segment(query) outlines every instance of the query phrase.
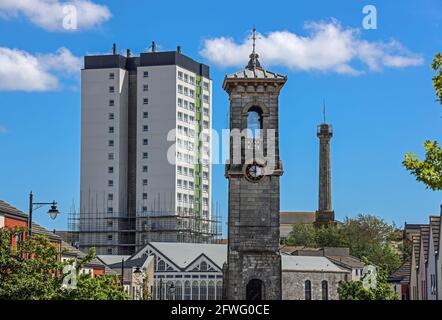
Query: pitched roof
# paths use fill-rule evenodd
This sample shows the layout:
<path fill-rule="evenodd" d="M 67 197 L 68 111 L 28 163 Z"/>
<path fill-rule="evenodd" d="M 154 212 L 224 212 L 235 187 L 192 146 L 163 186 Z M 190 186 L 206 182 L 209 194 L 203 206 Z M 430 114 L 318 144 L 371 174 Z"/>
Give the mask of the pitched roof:
<path fill-rule="evenodd" d="M 436 252 L 438 252 L 439 248 L 440 227 L 441 218 L 440 216 L 430 216 L 430 222 L 431 230 L 433 238 L 433 244 Z"/>
<path fill-rule="evenodd" d="M 227 245 L 219 244 L 211 244 L 189 243 L 181 243 L 159 242 L 151 242 L 150 245 L 155 248 L 177 265 L 179 268 L 185 268 L 202 254 L 217 264 L 219 268 L 222 268 L 227 259 Z"/>
<path fill-rule="evenodd" d="M 363 268 L 365 265 L 361 260 L 355 257 L 349 256 L 332 256 L 326 255 L 326 257 L 330 259 L 333 262 L 339 265 L 344 267 L 355 268 Z"/>
<path fill-rule="evenodd" d="M 411 264 L 408 260 L 398 269 L 392 273 L 388 279 L 388 281 L 393 282 L 399 282 L 408 283 L 410 282 L 411 268 Z"/>
<path fill-rule="evenodd" d="M 429 229 L 430 229 L 429 225 L 423 225 L 425 226 L 421 226 L 421 239 L 423 246 L 423 250 L 424 250 L 423 254 L 426 262 L 428 258 L 429 238 Z"/>
<path fill-rule="evenodd" d="M 86 255 L 85 253 L 63 241 L 62 240 L 61 247 L 62 251 L 62 255 L 66 255 L 74 257 L 77 259 L 81 259 L 85 257 Z M 84 265 L 87 267 L 96 267 L 105 268 L 105 264 L 100 261 L 99 259 L 95 258 L 93 258 L 93 259 Z"/>
<path fill-rule="evenodd" d="M 23 219 L 27 219 L 28 216 L 24 213 L 18 209 L 14 207 L 8 203 L 2 200 L 0 200 L 0 213 L 9 214 Z"/>
<path fill-rule="evenodd" d="M 32 223 L 32 233 L 35 234 L 46 236 L 49 240 L 61 242 L 62 240 L 60 236 L 54 233 L 35 223 Z"/>
<path fill-rule="evenodd" d="M 148 258 L 153 258 L 152 256 L 146 257 L 148 256 L 141 256 L 143 257 L 132 259 L 130 259 L 126 261 L 124 261 L 124 267 L 127 268 L 131 267 L 134 268 L 138 267 L 142 267 Z M 121 268 L 122 262 L 118 262 L 110 265 L 108 266 L 113 269 L 120 268 Z"/>
<path fill-rule="evenodd" d="M 315 212 L 280 212 L 280 224 L 284 224 L 305 223 L 311 223 L 315 222 L 316 214 Z"/>
<path fill-rule="evenodd" d="M 348 271 L 343 269 L 339 267 L 326 257 L 310 256 L 299 256 L 285 255 L 281 255 L 282 263 L 282 271 L 299 271 L 306 272 L 310 271 L 317 272 L 332 272 L 347 273 Z"/>
<path fill-rule="evenodd" d="M 415 262 L 416 266 L 419 266 L 420 254 L 420 232 L 419 234 L 413 235 L 412 238 L 412 247 L 415 254 Z"/>

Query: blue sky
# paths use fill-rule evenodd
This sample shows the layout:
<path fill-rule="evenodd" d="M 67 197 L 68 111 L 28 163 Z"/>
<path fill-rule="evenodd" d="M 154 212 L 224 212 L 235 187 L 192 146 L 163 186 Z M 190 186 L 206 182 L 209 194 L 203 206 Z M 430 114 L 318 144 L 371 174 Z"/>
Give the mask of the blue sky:
<path fill-rule="evenodd" d="M 92 2 L 79 0 L 79 31 L 67 31 L 60 28 L 58 10 L 47 10 L 47 3 L 58 4 L 58 0 L 38 0 L 41 12 L 26 5 L 0 4 L 0 70 L 0 169 L 0 198 L 27 212 L 29 190 L 33 190 L 37 201 L 57 200 L 63 214 L 55 221 L 50 221 L 42 208 L 34 219 L 49 229 L 66 229 L 68 212 L 73 202 L 79 205 L 80 98 L 78 62 L 84 54 L 109 52 L 114 41 L 122 51 L 129 48 L 136 54 L 147 49 L 153 39 L 159 44 L 161 50 L 173 50 L 180 44 L 183 52 L 197 60 L 210 64 L 213 83 L 213 128 L 220 130 L 228 126 L 228 97 L 221 87 L 224 75 L 238 69 L 244 59 L 244 43 L 254 23 L 262 37 L 256 44 L 264 67 L 286 75 L 289 79 L 281 94 L 280 109 L 281 158 L 284 162 L 285 173 L 281 180 L 281 209 L 289 211 L 315 211 L 317 204 L 318 166 L 318 144 L 315 127 L 322 121 L 322 100 L 326 99 L 328 120 L 335 126 L 332 147 L 333 204 L 338 219 L 362 213 L 370 213 L 401 225 L 405 222 L 426 222 L 428 215 L 437 213 L 441 198 L 441 194 L 427 190 L 405 171 L 401 164 L 405 152 L 411 150 L 422 154 L 422 144 L 425 139 L 441 140 L 442 110 L 436 103 L 431 81 L 433 75 L 430 65 L 435 52 L 442 51 L 442 4 L 439 0 L 365 1 L 336 1 L 322 0 L 274 2 L 273 6 L 267 1 L 239 2 L 226 0 L 215 4 L 204 1 L 167 2 L 153 1 L 93 1 L 100 6 L 84 7 Z M 327 47 L 330 42 L 315 38 L 319 31 L 304 28 L 307 23 L 325 26 L 335 26 L 340 36 L 350 35 L 350 42 L 360 49 L 362 44 L 370 44 L 370 50 L 380 50 L 376 65 L 370 65 L 363 51 L 346 58 L 347 52 Z M 219 202 L 226 222 L 227 208 L 227 182 L 222 165 L 214 165 L 214 200 Z M 378 23 L 376 31 L 362 29 L 362 8 L 369 4 L 377 7 Z M 304 44 L 307 55 L 303 56 L 287 42 L 273 42 L 271 34 L 294 37 Z M 24 79 L 9 75 L 20 62 L 34 69 Z M 219 52 L 208 46 L 221 38 L 231 39 L 220 44 L 234 46 L 231 52 L 221 45 Z M 359 73 L 339 72 L 342 61 Z M 27 81 L 31 90 L 23 91 L 21 81 Z M 385 59 L 393 55 L 394 61 L 389 63 Z M 84 13 L 82 8 L 89 8 L 89 16 Z"/>

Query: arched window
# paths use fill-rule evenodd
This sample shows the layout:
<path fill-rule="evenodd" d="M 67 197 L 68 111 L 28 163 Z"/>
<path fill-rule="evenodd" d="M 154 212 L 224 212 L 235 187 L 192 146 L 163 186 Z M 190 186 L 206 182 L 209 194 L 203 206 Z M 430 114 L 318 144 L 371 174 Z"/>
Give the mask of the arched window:
<path fill-rule="evenodd" d="M 175 300 L 181 300 L 183 299 L 182 294 L 183 294 L 182 287 L 182 283 L 181 281 L 177 281 L 175 285 L 176 289 L 175 296 Z"/>
<path fill-rule="evenodd" d="M 207 271 L 207 263 L 203 261 L 204 262 L 201 262 L 200 266 L 200 270 L 203 271 Z"/>
<path fill-rule="evenodd" d="M 328 300 L 328 282 L 325 280 L 324 279 L 321 283 L 322 291 L 322 300 Z"/>
<path fill-rule="evenodd" d="M 201 281 L 200 284 L 200 300 L 207 300 L 207 285 L 206 281 Z"/>
<path fill-rule="evenodd" d="M 173 282 L 172 281 L 168 281 L 166 284 L 166 300 L 173 300 L 173 296 L 171 288 L 173 284 Z"/>
<path fill-rule="evenodd" d="M 206 299 L 211 300 L 215 300 L 215 283 L 213 281 L 209 281 L 208 286 L 208 298 Z"/>
<path fill-rule="evenodd" d="M 247 129 L 249 129 L 248 134 L 248 138 L 254 139 L 258 139 L 260 136 L 260 131 L 262 128 L 262 111 L 259 107 L 255 106 L 251 108 L 250 108 L 247 115 Z"/>
<path fill-rule="evenodd" d="M 305 300 L 312 300 L 311 291 L 311 282 L 310 280 L 306 280 L 305 283 L 305 289 L 304 287 L 305 291 Z"/>
<path fill-rule="evenodd" d="M 198 300 L 199 298 L 199 288 L 198 281 L 193 281 L 192 286 L 192 300 Z"/>
<path fill-rule="evenodd" d="M 157 271 L 165 271 L 166 265 L 164 261 L 162 260 L 160 260 L 157 265 L 157 269 L 158 267 Z"/>
<path fill-rule="evenodd" d="M 216 298 L 217 300 L 221 300 L 223 297 L 222 298 L 223 293 L 222 282 L 220 281 L 219 280 L 216 284 Z"/>
<path fill-rule="evenodd" d="M 190 281 L 185 281 L 184 286 L 184 300 L 191 300 L 191 290 Z"/>

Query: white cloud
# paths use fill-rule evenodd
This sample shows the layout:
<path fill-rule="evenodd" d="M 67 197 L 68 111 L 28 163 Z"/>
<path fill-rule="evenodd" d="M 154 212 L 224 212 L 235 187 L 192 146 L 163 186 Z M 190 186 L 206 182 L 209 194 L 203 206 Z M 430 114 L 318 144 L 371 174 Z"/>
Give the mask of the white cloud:
<path fill-rule="evenodd" d="M 44 91 L 55 90 L 60 86 L 59 77 L 70 75 L 78 74 L 82 66 L 82 59 L 73 55 L 67 48 L 61 48 L 57 50 L 55 54 L 44 54 L 34 55 L 22 50 L 0 47 L 0 91 Z"/>
<path fill-rule="evenodd" d="M 34 24 L 48 31 L 64 31 L 63 22 L 70 11 L 64 11 L 63 9 L 70 5 L 75 7 L 78 29 L 82 29 L 93 28 L 110 19 L 112 15 L 107 6 L 96 4 L 89 0 L 73 0 L 69 1 L 51 0 L 0 0 L 0 16 L 4 18 L 11 18 L 20 16 L 24 16 Z"/>
<path fill-rule="evenodd" d="M 344 74 L 357 75 L 363 73 L 367 69 L 371 71 L 379 71 L 386 67 L 393 67 L 397 68 L 421 65 L 423 61 L 422 57 L 407 50 L 398 42 L 394 40 L 387 42 L 372 42 L 362 39 L 358 29 L 343 27 L 336 19 L 329 22 L 320 22 L 306 23 L 305 28 L 309 34 L 304 36 L 287 31 L 274 31 L 266 35 L 259 35 L 260 39 L 257 40 L 257 53 L 261 56 L 261 61 L 265 66 L 277 65 L 286 67 L 293 70 L 334 72 Z M 200 54 L 211 63 L 224 67 L 238 67 L 246 65 L 252 46 L 250 39 L 246 39 L 241 43 L 236 43 L 232 38 L 224 37 L 205 39 Z"/>

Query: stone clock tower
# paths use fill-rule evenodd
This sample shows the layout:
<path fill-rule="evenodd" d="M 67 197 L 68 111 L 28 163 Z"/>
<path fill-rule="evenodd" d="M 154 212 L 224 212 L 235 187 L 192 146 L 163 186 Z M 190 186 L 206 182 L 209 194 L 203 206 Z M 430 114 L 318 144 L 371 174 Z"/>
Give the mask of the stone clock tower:
<path fill-rule="evenodd" d="M 226 299 L 235 300 L 281 300 L 281 259 L 279 251 L 280 176 L 283 174 L 282 163 L 279 158 L 278 98 L 281 89 L 288 78 L 261 68 L 255 49 L 255 29 L 253 39 L 253 50 L 248 64 L 244 69 L 224 78 L 223 88 L 230 96 L 230 158 L 226 165 L 225 174 L 229 181 L 228 234 L 228 260 L 224 268 L 224 294 Z"/>

